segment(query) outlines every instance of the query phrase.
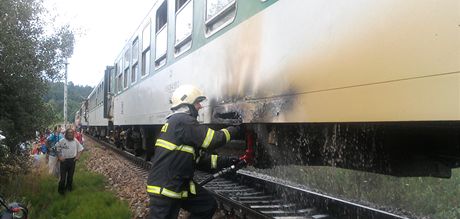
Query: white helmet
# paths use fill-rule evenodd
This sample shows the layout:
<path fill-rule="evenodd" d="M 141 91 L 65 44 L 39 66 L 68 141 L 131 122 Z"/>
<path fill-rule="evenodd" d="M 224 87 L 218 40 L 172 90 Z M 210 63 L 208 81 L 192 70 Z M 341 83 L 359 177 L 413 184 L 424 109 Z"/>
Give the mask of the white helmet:
<path fill-rule="evenodd" d="M 198 102 L 200 102 L 206 99 L 206 98 L 199 89 L 194 86 L 190 85 L 182 85 L 176 89 L 173 93 L 170 102 L 171 100 L 171 109 L 175 109 L 184 104 L 188 104 L 192 105 Z"/>

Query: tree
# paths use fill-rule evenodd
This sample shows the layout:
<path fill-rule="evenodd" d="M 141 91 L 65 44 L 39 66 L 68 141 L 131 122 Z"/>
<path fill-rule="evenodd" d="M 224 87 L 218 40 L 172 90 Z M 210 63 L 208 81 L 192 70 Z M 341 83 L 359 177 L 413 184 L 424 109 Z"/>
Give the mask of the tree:
<path fill-rule="evenodd" d="M 5 142 L 9 147 L 11 152 L 16 152 L 18 143 L 34 136 L 36 130 L 41 130 L 54 122 L 56 117 L 50 105 L 45 103 L 43 97 L 47 91 L 47 81 L 58 79 L 62 77 L 62 70 L 66 61 L 73 53 L 74 35 L 69 26 L 63 26 L 49 32 L 50 24 L 44 20 L 46 13 L 41 0 L 1 0 L 0 5 L 0 128 L 6 137 Z"/>
<path fill-rule="evenodd" d="M 83 86 L 75 85 L 70 81 L 68 84 L 68 113 L 69 111 L 68 118 L 68 122 L 72 123 L 74 121 L 75 113 L 81 106 L 82 102 L 86 99 L 93 89 L 93 87 L 87 86 Z M 48 86 L 50 88 L 44 98 L 45 102 L 51 105 L 54 110 L 55 111 L 59 121 L 63 121 L 63 104 L 64 100 L 63 96 L 64 82 L 58 82 L 54 83 L 50 82 Z"/>

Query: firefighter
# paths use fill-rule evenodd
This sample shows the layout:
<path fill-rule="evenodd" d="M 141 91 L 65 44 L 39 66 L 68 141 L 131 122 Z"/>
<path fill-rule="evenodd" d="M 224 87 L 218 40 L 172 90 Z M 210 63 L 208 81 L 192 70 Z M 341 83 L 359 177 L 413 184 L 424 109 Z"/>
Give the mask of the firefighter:
<path fill-rule="evenodd" d="M 147 191 L 150 197 L 150 219 L 164 219 L 177 218 L 181 207 L 191 213 L 191 218 L 207 218 L 211 219 L 217 207 L 217 203 L 213 196 L 192 180 L 195 168 L 204 169 L 217 169 L 238 161 L 237 158 L 219 157 L 211 153 L 212 150 L 225 144 L 239 135 L 240 128 L 237 126 L 232 126 L 225 129 L 215 130 L 199 125 L 197 120 L 198 112 L 202 107 L 201 102 L 206 99 L 200 90 L 193 86 L 189 85 L 182 85 L 173 92 L 171 99 L 171 109 L 173 113 L 167 117 L 167 121 L 161 129 L 160 134 L 155 144 L 155 149 L 152 165 L 148 179 Z"/>

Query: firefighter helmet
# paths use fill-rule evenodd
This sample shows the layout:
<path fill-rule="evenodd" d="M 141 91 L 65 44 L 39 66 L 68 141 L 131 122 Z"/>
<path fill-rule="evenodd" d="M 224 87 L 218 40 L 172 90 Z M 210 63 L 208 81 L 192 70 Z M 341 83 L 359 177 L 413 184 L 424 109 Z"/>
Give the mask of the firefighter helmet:
<path fill-rule="evenodd" d="M 171 109 L 175 109 L 184 104 L 188 104 L 192 105 L 198 102 L 200 102 L 206 99 L 206 98 L 203 94 L 199 89 L 192 85 L 183 85 L 179 87 L 173 92 L 170 102 L 171 100 Z"/>

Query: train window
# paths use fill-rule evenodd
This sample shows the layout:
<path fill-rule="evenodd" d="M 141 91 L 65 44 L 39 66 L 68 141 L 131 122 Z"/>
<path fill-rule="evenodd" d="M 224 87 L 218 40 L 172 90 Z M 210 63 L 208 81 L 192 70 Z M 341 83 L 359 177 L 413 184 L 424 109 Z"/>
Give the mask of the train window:
<path fill-rule="evenodd" d="M 158 68 L 162 66 L 166 63 L 167 43 L 167 1 L 165 0 L 158 9 L 156 13 L 156 38 L 155 65 Z"/>
<path fill-rule="evenodd" d="M 165 0 L 163 2 L 157 10 L 156 15 L 156 32 L 157 32 L 163 28 L 167 23 L 167 1 Z"/>
<path fill-rule="evenodd" d="M 179 11 L 185 4 L 185 3 L 189 1 L 190 0 L 176 0 L 175 9 L 176 14 L 178 10 Z"/>
<path fill-rule="evenodd" d="M 193 24 L 193 0 L 176 0 L 176 26 L 175 47 L 175 51 L 176 55 L 180 55 L 191 47 L 191 39 Z"/>
<path fill-rule="evenodd" d="M 130 59 L 131 59 L 130 55 L 130 51 L 129 48 L 125 51 L 124 58 L 124 68 L 125 68 L 129 67 L 130 63 Z"/>
<path fill-rule="evenodd" d="M 150 23 L 148 23 L 144 29 L 142 35 L 142 51 L 141 70 L 141 75 L 144 76 L 149 74 L 150 66 L 150 31 L 151 31 L 150 27 Z"/>
<path fill-rule="evenodd" d="M 130 55 L 130 51 L 129 49 L 125 51 L 124 58 L 124 74 L 123 87 L 125 90 L 128 86 L 129 75 L 130 63 L 130 59 L 131 59 Z"/>
<path fill-rule="evenodd" d="M 115 80 L 114 78 L 116 74 L 116 66 L 113 68 L 111 68 L 110 73 L 110 83 L 108 85 L 108 92 L 111 92 L 109 93 L 114 94 L 115 90 L 114 89 L 114 80 Z"/>
<path fill-rule="evenodd" d="M 118 93 L 121 92 L 122 88 L 122 83 L 123 77 L 122 79 L 122 74 L 120 73 L 117 78 L 118 78 L 117 81 L 118 85 L 117 83 L 117 91 Z"/>
<path fill-rule="evenodd" d="M 123 71 L 122 70 L 122 62 L 121 59 L 117 65 L 117 72 L 118 76 L 117 77 L 117 93 L 121 92 L 122 90 L 122 79 L 123 81 L 122 75 Z"/>
<path fill-rule="evenodd" d="M 136 82 L 136 78 L 138 71 L 138 63 L 134 63 L 136 64 L 133 64 L 131 72 L 131 83 L 135 83 Z"/>
<path fill-rule="evenodd" d="M 137 75 L 138 56 L 139 50 L 139 44 L 137 36 L 136 38 L 133 42 L 132 47 L 132 62 L 131 79 L 131 83 L 135 83 L 137 78 L 136 79 Z"/>
<path fill-rule="evenodd" d="M 206 31 L 206 38 L 231 23 L 234 19 L 236 15 L 236 0 L 206 0 L 206 13 L 205 17 Z"/>
<path fill-rule="evenodd" d="M 139 46 L 138 37 L 135 37 L 137 38 L 133 41 L 132 50 L 132 62 L 133 64 L 137 62 L 138 60 Z"/>
<path fill-rule="evenodd" d="M 103 100 L 102 102 L 103 98 L 102 99 L 103 95 L 104 91 L 103 93 L 104 89 L 104 82 L 102 82 L 101 85 L 100 89 L 101 88 L 100 94 L 101 98 L 100 100 L 100 104 L 102 104 Z"/>
<path fill-rule="evenodd" d="M 148 75 L 150 70 L 150 49 L 146 49 L 142 54 L 142 70 L 141 72 L 142 76 Z"/>
<path fill-rule="evenodd" d="M 128 79 L 129 69 L 129 65 L 128 68 L 127 67 L 124 71 L 123 88 L 126 89 L 128 85 L 128 81 L 129 77 Z"/>
<path fill-rule="evenodd" d="M 115 94 L 118 93 L 118 85 L 117 87 L 118 83 L 118 63 L 116 63 L 114 67 L 114 75 L 113 73 L 114 81 L 114 89 L 113 93 Z"/>

